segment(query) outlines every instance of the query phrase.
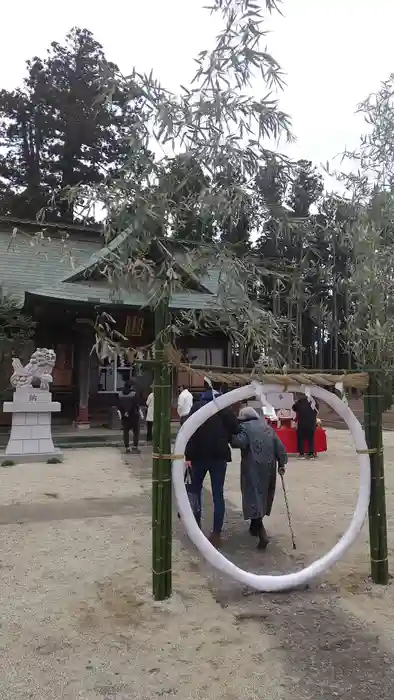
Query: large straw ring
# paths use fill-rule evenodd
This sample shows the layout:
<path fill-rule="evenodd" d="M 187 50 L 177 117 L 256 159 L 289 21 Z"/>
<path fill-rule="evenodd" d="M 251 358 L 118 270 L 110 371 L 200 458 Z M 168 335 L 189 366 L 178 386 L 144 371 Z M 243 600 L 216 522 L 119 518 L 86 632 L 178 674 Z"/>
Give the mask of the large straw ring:
<path fill-rule="evenodd" d="M 311 394 L 327 403 L 346 423 L 352 435 L 359 462 L 359 496 L 353 517 L 347 530 L 337 544 L 326 554 L 302 570 L 282 575 L 260 575 L 248 572 L 236 566 L 212 546 L 198 526 L 193 515 L 184 483 L 184 463 L 182 459 L 174 459 L 172 468 L 173 480 L 178 509 L 189 536 L 206 560 L 214 567 L 240 583 L 260 591 L 277 591 L 290 589 L 307 583 L 324 572 L 340 559 L 357 538 L 362 528 L 368 509 L 370 494 L 370 467 L 364 433 L 360 424 L 349 407 L 334 394 L 320 387 L 310 386 Z M 222 409 L 234 403 L 251 398 L 256 395 L 256 386 L 249 385 L 229 392 L 202 407 L 185 422 L 177 435 L 174 451 L 176 455 L 184 454 L 187 442 L 197 429 L 210 417 Z M 264 394 L 284 392 L 281 385 L 264 385 Z M 292 392 L 299 391 L 299 386 L 289 385 L 286 390 Z"/>

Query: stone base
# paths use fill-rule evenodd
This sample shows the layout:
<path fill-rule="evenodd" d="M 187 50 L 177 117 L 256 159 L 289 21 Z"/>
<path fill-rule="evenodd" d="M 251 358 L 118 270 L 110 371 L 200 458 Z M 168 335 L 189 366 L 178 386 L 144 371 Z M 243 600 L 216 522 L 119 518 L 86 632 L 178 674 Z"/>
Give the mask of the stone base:
<path fill-rule="evenodd" d="M 17 464 L 30 463 L 44 463 L 51 459 L 55 458 L 63 461 L 64 457 L 60 450 L 58 451 L 52 452 L 45 454 L 46 453 L 33 454 L 35 453 L 13 454 L 6 454 L 4 453 L 0 454 L 0 467 L 3 461 L 12 461 Z"/>
<path fill-rule="evenodd" d="M 5 459 L 9 459 L 14 461 L 43 462 L 52 456 L 57 458 L 58 452 L 53 443 L 51 429 L 51 413 L 60 411 L 61 407 L 59 402 L 52 402 L 52 394 L 46 390 L 36 390 L 29 387 L 22 387 L 15 390 L 12 402 L 5 402 L 3 408 L 4 412 L 12 412 L 12 422 L 11 431 L 7 447 L 5 451 Z"/>
<path fill-rule="evenodd" d="M 88 430 L 90 429 L 90 425 L 89 423 L 81 422 L 77 422 L 76 424 L 76 428 L 79 430 Z"/>

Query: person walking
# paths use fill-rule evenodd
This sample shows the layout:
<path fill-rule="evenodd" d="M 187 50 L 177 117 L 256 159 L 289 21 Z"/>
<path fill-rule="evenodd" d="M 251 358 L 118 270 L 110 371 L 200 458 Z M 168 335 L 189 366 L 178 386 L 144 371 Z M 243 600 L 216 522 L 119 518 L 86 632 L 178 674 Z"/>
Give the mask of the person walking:
<path fill-rule="evenodd" d="M 180 385 L 179 390 L 179 394 L 178 398 L 177 409 L 178 415 L 180 419 L 180 424 L 182 425 L 188 417 L 192 408 L 193 404 L 193 396 L 187 387 Z"/>
<path fill-rule="evenodd" d="M 218 398 L 221 394 L 222 393 L 212 387 L 211 383 L 205 376 L 204 381 L 204 390 L 201 394 L 200 397 L 200 401 L 205 402 L 209 401 L 213 398 Z"/>
<path fill-rule="evenodd" d="M 201 527 L 202 510 L 201 499 L 203 484 L 208 472 L 211 482 L 213 502 L 213 526 L 209 540 L 216 548 L 220 548 L 222 543 L 221 536 L 225 513 L 224 487 L 227 465 L 231 460 L 231 452 L 229 444 L 232 438 L 239 428 L 239 423 L 234 413 L 229 409 L 224 409 L 211 417 L 201 426 L 197 430 L 190 439 L 186 447 L 185 460 L 190 463 L 190 476 L 191 482 L 188 487 L 189 497 L 194 506 L 194 513 L 197 523 Z M 204 392 L 204 397 L 194 404 L 191 410 L 191 415 L 208 402 L 212 401 L 214 397 L 211 390 Z"/>
<path fill-rule="evenodd" d="M 148 443 L 152 442 L 153 429 L 154 411 L 154 394 L 152 390 L 148 396 L 146 403 L 147 409 L 146 419 L 147 433 L 147 441 Z"/>
<path fill-rule="evenodd" d="M 319 408 L 317 401 L 313 397 L 304 395 L 296 401 L 292 408 L 296 415 L 297 425 L 297 448 L 299 458 L 304 458 L 305 454 L 305 441 L 308 446 L 307 458 L 312 459 L 316 456 L 315 451 L 315 441 L 314 441 L 317 422 L 317 416 Z"/>
<path fill-rule="evenodd" d="M 246 406 L 241 409 L 239 414 L 240 426 L 239 432 L 233 436 L 231 443 L 233 447 L 241 448 L 241 473 L 240 478 L 243 516 L 245 520 L 250 520 L 249 532 L 253 536 L 258 538 L 258 549 L 264 549 L 268 546 L 269 539 L 263 523 L 263 518 L 270 515 L 275 495 L 276 481 L 276 465 L 278 465 L 278 473 L 284 475 L 288 457 L 285 448 L 273 429 L 266 422 L 252 407 Z"/>
<path fill-rule="evenodd" d="M 122 423 L 124 444 L 126 453 L 130 453 L 130 430 L 133 434 L 133 446 L 132 451 L 135 453 L 140 453 L 139 447 L 140 425 L 140 408 L 144 402 L 140 390 L 134 382 L 127 380 L 124 385 L 123 390 L 118 395 L 117 407 Z"/>

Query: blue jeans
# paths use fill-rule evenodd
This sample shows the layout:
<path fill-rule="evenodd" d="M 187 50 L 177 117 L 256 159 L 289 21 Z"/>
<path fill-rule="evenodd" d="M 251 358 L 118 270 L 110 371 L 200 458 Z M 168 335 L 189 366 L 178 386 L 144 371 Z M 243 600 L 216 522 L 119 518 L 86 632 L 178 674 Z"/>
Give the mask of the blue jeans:
<path fill-rule="evenodd" d="M 197 462 L 193 461 L 191 469 L 191 480 L 190 491 L 195 495 L 195 506 L 194 515 L 199 526 L 201 526 L 201 517 L 202 511 L 201 498 L 203 483 L 207 473 L 209 472 L 211 483 L 214 509 L 213 532 L 220 534 L 223 527 L 225 512 L 224 487 L 227 465 L 226 461 L 211 461 Z"/>

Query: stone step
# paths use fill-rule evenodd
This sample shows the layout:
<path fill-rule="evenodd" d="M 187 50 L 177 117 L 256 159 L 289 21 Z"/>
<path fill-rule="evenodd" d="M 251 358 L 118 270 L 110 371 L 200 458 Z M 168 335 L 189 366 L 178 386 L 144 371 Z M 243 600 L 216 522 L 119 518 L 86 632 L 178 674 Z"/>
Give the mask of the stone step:
<path fill-rule="evenodd" d="M 55 447 L 62 449 L 67 449 L 89 447 L 119 446 L 123 444 L 122 432 L 117 430 L 111 430 L 107 429 L 101 430 L 100 429 L 72 430 L 66 431 L 54 429 L 52 433 L 53 440 Z M 9 430 L 0 431 L 0 448 L 4 449 L 7 445 L 9 436 Z M 171 424 L 171 433 L 175 435 L 180 425 L 175 422 Z M 141 440 L 145 442 L 146 434 L 146 428 L 144 424 L 141 429 Z"/>

